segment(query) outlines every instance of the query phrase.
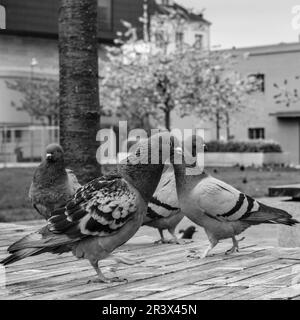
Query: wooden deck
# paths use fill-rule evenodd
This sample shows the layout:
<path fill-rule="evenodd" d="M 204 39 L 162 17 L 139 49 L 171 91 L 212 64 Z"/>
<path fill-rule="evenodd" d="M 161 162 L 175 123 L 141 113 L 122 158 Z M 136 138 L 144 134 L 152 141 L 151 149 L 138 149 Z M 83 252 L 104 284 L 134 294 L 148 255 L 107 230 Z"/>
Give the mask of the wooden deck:
<path fill-rule="evenodd" d="M 195 249 L 203 250 L 207 242 L 195 242 L 183 245 L 154 245 L 152 239 L 147 236 L 140 230 L 136 236 L 118 250 L 116 254 L 132 258 L 143 258 L 145 262 L 132 266 L 120 265 L 116 272 L 118 276 L 127 278 L 129 283 L 97 284 L 87 284 L 88 280 L 95 276 L 94 271 L 86 260 L 79 261 L 70 254 L 65 254 L 59 257 L 54 255 L 48 254 L 26 259 L 6 268 L 0 269 L 0 299 L 146 299 L 150 300 L 155 299 L 300 299 L 300 248 L 291 249 L 268 247 L 247 241 L 242 242 L 240 253 L 226 256 L 222 253 L 232 244 L 228 241 L 221 243 L 216 249 L 213 256 L 203 260 L 186 258 L 190 250 Z M 9 224 L 0 224 L 0 259 L 5 256 L 7 246 L 27 233 L 36 229 L 41 224 L 36 222 L 36 226 Z M 108 259 L 101 262 L 103 272 L 108 276 L 113 276 L 110 268 L 116 265 L 114 261 Z"/>

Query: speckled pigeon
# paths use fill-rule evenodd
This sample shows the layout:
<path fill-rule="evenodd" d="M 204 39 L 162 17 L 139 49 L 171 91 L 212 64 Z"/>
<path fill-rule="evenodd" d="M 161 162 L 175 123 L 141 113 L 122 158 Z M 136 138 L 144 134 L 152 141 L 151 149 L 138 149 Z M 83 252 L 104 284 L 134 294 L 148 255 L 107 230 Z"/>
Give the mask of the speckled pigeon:
<path fill-rule="evenodd" d="M 105 277 L 100 270 L 98 262 L 107 257 L 117 248 L 128 241 L 137 231 L 142 224 L 148 203 L 160 180 L 165 161 L 173 150 L 177 139 L 170 139 L 170 134 L 166 132 L 157 134 L 146 140 L 139 143 L 135 152 L 131 153 L 123 163 L 119 165 L 117 173 L 97 178 L 81 187 L 64 207 L 53 211 L 47 225 L 36 232 L 26 236 L 9 247 L 7 251 L 11 254 L 0 263 L 7 265 L 27 257 L 49 252 L 59 254 L 70 250 L 78 258 L 87 258 L 96 271 L 98 276 L 94 281 L 101 282 L 124 281 L 116 277 L 110 279 Z"/>

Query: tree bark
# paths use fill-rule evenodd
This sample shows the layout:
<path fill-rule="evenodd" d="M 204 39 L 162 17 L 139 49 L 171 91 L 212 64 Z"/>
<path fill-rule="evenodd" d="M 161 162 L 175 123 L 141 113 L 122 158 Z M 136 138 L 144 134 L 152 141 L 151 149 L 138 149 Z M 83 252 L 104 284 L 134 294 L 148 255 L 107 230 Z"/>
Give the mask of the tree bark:
<path fill-rule="evenodd" d="M 100 128 L 99 86 L 98 81 L 98 52 L 97 29 L 97 0 L 60 0 L 59 21 L 59 51 L 60 83 L 59 87 L 60 99 L 60 110 L 59 114 L 60 128 L 60 142 L 65 152 L 65 158 L 67 166 L 73 170 L 82 183 L 86 182 L 100 175 L 101 171 L 100 166 L 97 162 L 96 157 L 96 151 L 100 144 L 96 140 L 97 132 Z"/>
<path fill-rule="evenodd" d="M 165 126 L 168 131 L 172 130 L 171 129 L 170 127 L 171 127 L 170 111 L 168 108 L 165 112 Z"/>
<path fill-rule="evenodd" d="M 230 133 L 230 117 L 228 111 L 225 113 L 226 119 L 226 129 L 227 137 L 227 141 L 231 140 Z"/>
<path fill-rule="evenodd" d="M 217 109 L 216 116 L 216 138 L 219 142 L 220 138 L 220 113 Z"/>

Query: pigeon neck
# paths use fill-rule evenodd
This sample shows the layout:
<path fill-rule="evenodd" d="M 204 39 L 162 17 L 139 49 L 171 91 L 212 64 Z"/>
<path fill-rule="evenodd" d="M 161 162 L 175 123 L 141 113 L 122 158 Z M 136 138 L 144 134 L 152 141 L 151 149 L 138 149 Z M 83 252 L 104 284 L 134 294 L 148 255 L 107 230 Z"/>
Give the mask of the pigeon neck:
<path fill-rule="evenodd" d="M 120 165 L 119 170 L 120 174 L 138 190 L 141 194 L 144 200 L 148 202 L 154 193 L 160 181 L 164 166 L 163 164 L 142 164 L 130 165 Z"/>
<path fill-rule="evenodd" d="M 187 187 L 191 187 L 203 177 L 205 176 L 205 172 L 204 171 L 198 164 L 195 158 L 194 158 L 187 152 L 186 152 L 180 164 L 177 164 L 173 163 L 174 171 L 175 175 L 176 185 L 177 191 L 181 192 L 187 189 Z"/>
<path fill-rule="evenodd" d="M 42 167 L 41 174 L 44 178 L 43 181 L 47 184 L 62 178 L 66 178 L 64 177 L 67 176 L 67 173 L 65 169 L 64 161 L 62 160 L 55 162 L 49 162 L 45 161 L 44 165 Z"/>

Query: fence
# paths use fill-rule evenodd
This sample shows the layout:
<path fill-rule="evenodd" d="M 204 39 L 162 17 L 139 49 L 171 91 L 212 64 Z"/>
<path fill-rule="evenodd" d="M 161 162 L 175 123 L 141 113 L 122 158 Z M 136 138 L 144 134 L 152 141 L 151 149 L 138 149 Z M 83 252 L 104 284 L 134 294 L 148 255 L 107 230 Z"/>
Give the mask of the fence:
<path fill-rule="evenodd" d="M 45 151 L 45 147 L 50 143 L 59 142 L 59 128 L 56 126 L 36 126 L 30 125 L 28 126 L 18 126 L 14 127 L 8 126 L 4 126 L 0 127 L 0 163 L 4 164 L 4 167 L 7 163 L 30 162 L 35 162 L 40 161 Z"/>

